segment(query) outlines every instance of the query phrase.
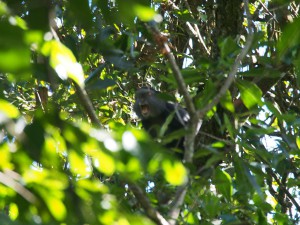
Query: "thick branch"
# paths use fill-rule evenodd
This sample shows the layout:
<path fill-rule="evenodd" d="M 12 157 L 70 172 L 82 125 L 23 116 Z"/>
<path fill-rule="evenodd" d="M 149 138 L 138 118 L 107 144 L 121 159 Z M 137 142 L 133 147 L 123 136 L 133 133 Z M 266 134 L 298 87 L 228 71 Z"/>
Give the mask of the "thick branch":
<path fill-rule="evenodd" d="M 187 111 L 188 111 L 190 115 L 194 115 L 196 111 L 191 97 L 188 92 L 187 87 L 185 83 L 182 75 L 180 69 L 177 64 L 174 56 L 170 49 L 168 42 L 166 37 L 162 35 L 160 31 L 158 29 L 155 22 L 151 22 L 147 26 L 151 32 L 157 44 L 160 48 L 162 53 L 163 52 L 166 56 L 170 64 L 173 74 L 177 82 L 179 91 L 183 96 L 186 104 Z"/>
<path fill-rule="evenodd" d="M 174 56 L 170 49 L 167 39 L 162 35 L 156 26 L 156 24 L 151 24 L 149 27 L 157 43 L 161 50 L 166 56 L 169 62 L 174 76 L 177 82 L 178 87 L 180 92 L 183 96 L 186 104 L 187 110 L 191 118 L 188 127 L 189 131 L 185 138 L 185 145 L 184 162 L 192 162 L 194 151 L 194 143 L 196 132 L 199 127 L 199 120 L 197 115 L 196 110 L 191 97 L 188 92 L 187 87 L 185 83 L 182 75 L 180 69 L 177 64 Z M 175 224 L 180 212 L 181 205 L 183 204 L 185 196 L 187 191 L 188 186 L 189 185 L 185 184 L 180 186 L 177 191 L 168 214 L 170 218 L 169 221 L 170 224 Z"/>
<path fill-rule="evenodd" d="M 176 224 L 176 217 L 177 219 L 180 212 L 181 206 L 183 202 L 188 188 L 188 184 L 186 184 L 181 186 L 177 189 L 177 190 L 173 201 L 172 201 L 170 205 L 170 209 L 168 213 L 169 219 L 170 217 L 169 221 L 170 225 L 172 225 Z"/>

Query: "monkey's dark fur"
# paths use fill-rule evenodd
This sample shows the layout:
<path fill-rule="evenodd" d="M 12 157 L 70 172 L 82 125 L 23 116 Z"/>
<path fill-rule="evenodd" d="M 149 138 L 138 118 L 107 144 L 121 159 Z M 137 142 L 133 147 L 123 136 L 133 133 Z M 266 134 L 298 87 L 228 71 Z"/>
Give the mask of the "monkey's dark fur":
<path fill-rule="evenodd" d="M 135 103 L 133 108 L 137 115 L 141 120 L 143 126 L 153 138 L 157 138 L 159 129 L 164 125 L 168 117 L 173 113 L 173 118 L 169 124 L 165 134 L 166 135 L 184 128 L 187 123 L 189 119 L 189 115 L 183 108 L 176 104 L 169 102 L 165 101 L 158 97 L 159 92 L 151 88 L 147 87 L 142 87 L 136 91 L 135 98 Z M 166 147 L 171 148 L 177 148 L 183 150 L 184 138 L 182 137 L 178 140 L 174 140 L 166 145 Z"/>

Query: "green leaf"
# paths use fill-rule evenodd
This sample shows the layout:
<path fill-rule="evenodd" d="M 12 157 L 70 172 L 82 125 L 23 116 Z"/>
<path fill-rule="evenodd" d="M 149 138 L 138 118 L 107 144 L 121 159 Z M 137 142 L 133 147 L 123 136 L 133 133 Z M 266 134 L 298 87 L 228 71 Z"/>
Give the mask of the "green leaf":
<path fill-rule="evenodd" d="M 231 120 L 228 118 L 227 114 L 224 114 L 224 122 L 227 129 L 231 138 L 234 140 L 236 136 L 236 130 L 233 125 Z"/>
<path fill-rule="evenodd" d="M 57 41 L 53 40 L 54 41 L 47 42 L 43 47 L 42 51 L 45 55 L 49 55 L 50 57 L 50 64 L 55 71 L 62 80 L 65 80 L 69 78 L 76 82 L 79 86 L 84 87 L 84 75 L 83 70 L 80 64 L 77 62 L 75 57 L 71 50 L 61 43 Z"/>
<path fill-rule="evenodd" d="M 236 155 L 235 160 L 235 168 L 237 180 L 238 185 L 239 184 L 241 192 L 247 192 L 251 190 L 255 190 L 259 197 L 263 199 L 263 194 L 258 184 L 256 179 L 253 174 L 250 170 L 246 163 L 243 159 L 239 159 Z"/>
<path fill-rule="evenodd" d="M 290 52 L 299 46 L 300 32 L 299 28 L 300 24 L 300 18 L 296 18 L 292 23 L 288 23 L 284 30 L 283 29 L 282 35 L 279 42 L 278 43 L 278 48 L 279 56 L 282 57 L 286 54 Z"/>
<path fill-rule="evenodd" d="M 171 184 L 176 186 L 184 184 L 187 180 L 187 172 L 183 164 L 178 161 L 173 162 L 170 160 L 164 160 L 162 163 L 162 167 L 164 171 L 166 180 Z"/>
<path fill-rule="evenodd" d="M 244 163 L 242 159 L 241 159 L 236 155 L 235 154 L 233 163 L 235 170 L 235 181 L 237 188 L 241 194 L 245 194 L 249 192 L 252 192 L 253 188 L 250 184 L 249 179 L 248 181 L 246 174 L 245 176 L 245 172 Z"/>
<path fill-rule="evenodd" d="M 234 113 L 235 109 L 234 104 L 233 105 L 231 94 L 229 90 L 227 90 L 225 95 L 222 97 L 220 102 L 222 106 L 232 113 Z"/>
<path fill-rule="evenodd" d="M 300 137 L 298 135 L 296 138 L 296 143 L 299 150 L 300 148 Z"/>
<path fill-rule="evenodd" d="M 4 145 L 0 145 L 0 170 L 4 170 L 7 169 L 5 170 L 11 169 L 9 170 L 13 169 L 14 165 L 11 162 L 11 155 L 9 147 L 7 143 L 2 144 Z"/>
<path fill-rule="evenodd" d="M 243 80 L 239 80 L 237 83 L 239 90 L 240 90 L 241 98 L 245 106 L 249 109 L 257 105 L 262 105 L 262 99 L 261 101 L 262 96 L 262 92 L 258 86 L 254 83 L 247 81 Z"/>
<path fill-rule="evenodd" d="M 263 225 L 268 225 L 269 223 L 267 222 L 267 218 L 263 211 L 260 209 L 258 209 L 257 212 L 258 220 L 258 224 Z"/>
<path fill-rule="evenodd" d="M 249 138 L 257 136 L 261 136 L 274 133 L 275 129 L 276 128 L 271 127 L 265 128 L 257 128 L 251 127 L 251 129 L 248 129 L 246 132 L 246 137 Z"/>
<path fill-rule="evenodd" d="M 4 100 L 0 99 L 0 120 L 1 122 L 4 118 L 1 117 L 6 116 L 4 117 L 14 119 L 18 117 L 19 117 L 20 114 L 17 108 L 10 103 Z"/>
<path fill-rule="evenodd" d="M 106 79 L 102 80 L 98 79 L 94 81 L 92 81 L 87 85 L 86 86 L 86 90 L 97 90 L 104 89 L 111 86 L 115 85 L 117 83 L 114 80 L 110 79 Z"/>
<path fill-rule="evenodd" d="M 84 159 L 84 156 L 81 156 L 76 152 L 72 150 L 68 153 L 68 157 L 70 164 L 70 169 L 75 176 L 85 177 L 90 176 L 91 172 L 91 170 L 89 166 L 87 164 Z"/>
<path fill-rule="evenodd" d="M 156 15 L 157 15 L 155 11 L 151 8 L 147 6 L 144 6 L 139 4 L 135 4 L 133 8 L 135 13 L 140 20 L 146 22 L 153 20 Z"/>
<path fill-rule="evenodd" d="M 30 71 L 30 51 L 29 47 L 25 42 L 25 31 L 19 27 L 13 26 L 3 19 L 0 22 L 0 59 L 1 57 L 0 64 L 0 70 L 3 72 L 18 73 L 23 74 Z"/>
<path fill-rule="evenodd" d="M 82 148 L 84 152 L 90 156 L 93 162 L 93 164 L 98 171 L 108 176 L 110 176 L 115 172 L 116 168 L 116 163 L 113 157 L 107 153 L 102 150 L 95 140 L 89 140 L 91 141 L 82 144 Z"/>
<path fill-rule="evenodd" d="M 268 110 L 269 110 L 278 118 L 282 117 L 281 116 L 281 114 L 278 109 L 274 106 L 272 102 L 266 101 L 265 104 L 267 106 Z"/>
<path fill-rule="evenodd" d="M 93 24 L 93 16 L 91 12 L 91 10 L 89 6 L 90 2 L 89 1 L 75 0 L 71 0 L 73 1 L 68 1 L 70 9 L 69 13 L 71 14 L 71 18 L 75 20 L 74 22 L 76 22 L 73 24 L 77 24 L 82 27 L 87 31 L 91 29 Z"/>
<path fill-rule="evenodd" d="M 229 174 L 226 172 L 218 168 L 215 173 L 215 182 L 216 188 L 220 194 L 221 193 L 227 200 L 227 201 L 231 201 L 232 196 L 233 192 L 232 180 Z"/>
<path fill-rule="evenodd" d="M 221 56 L 223 59 L 228 57 L 232 57 L 234 53 L 238 50 L 239 50 L 239 48 L 236 42 L 232 37 L 227 37 L 229 38 L 226 38 L 219 44 L 221 52 Z"/>
<path fill-rule="evenodd" d="M 211 79 L 207 79 L 204 90 L 201 92 L 201 96 L 200 94 L 199 97 L 196 98 L 196 104 L 197 108 L 201 109 L 202 108 L 206 106 L 213 98 L 216 94 L 217 92 L 217 88 L 215 84 Z"/>
<path fill-rule="evenodd" d="M 67 210 L 65 206 L 61 200 L 51 195 L 45 195 L 44 198 L 45 202 L 46 202 L 49 209 L 53 216 L 59 221 L 63 220 L 66 216 L 67 212 Z"/>
<path fill-rule="evenodd" d="M 5 3 L 1 1 L 0 4 L 0 15 L 3 15 L 7 13 L 9 9 L 7 7 L 6 3 Z"/>
<path fill-rule="evenodd" d="M 201 71 L 199 69 L 191 68 L 186 68 L 182 70 L 182 75 L 184 79 L 187 84 L 191 84 L 196 82 L 200 83 L 199 82 L 203 80 L 204 76 L 201 75 Z"/>
<path fill-rule="evenodd" d="M 129 0 L 125 1 L 121 0 L 117 0 L 118 8 L 119 17 L 121 21 L 130 25 L 133 25 L 136 18 L 137 17 L 141 20 L 147 22 L 153 20 L 156 14 L 154 10 L 150 6 L 150 2 L 147 0 Z M 130 6 L 130 11 L 128 7 L 128 6 Z"/>

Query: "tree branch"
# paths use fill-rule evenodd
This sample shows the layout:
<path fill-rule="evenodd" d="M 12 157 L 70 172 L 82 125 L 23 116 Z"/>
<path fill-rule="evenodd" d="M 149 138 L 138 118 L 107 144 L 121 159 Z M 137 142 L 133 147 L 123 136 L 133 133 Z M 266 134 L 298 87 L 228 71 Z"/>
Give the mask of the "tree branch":
<path fill-rule="evenodd" d="M 21 196 L 29 202 L 32 203 L 38 202 L 36 196 L 27 189 L 22 185 L 19 183 L 22 183 L 18 180 L 15 180 L 9 173 L 15 172 L 11 171 L 8 170 L 4 173 L 0 172 L 0 183 L 1 183 L 9 187 L 15 191 Z"/>
<path fill-rule="evenodd" d="M 101 128 L 102 126 L 96 114 L 95 110 L 89 97 L 84 87 L 79 86 L 75 81 L 71 82 L 73 83 L 76 90 L 76 92 L 79 98 L 80 102 L 83 106 L 89 117 L 93 125 L 94 123 L 97 127 Z M 57 33 L 53 27 L 51 27 L 50 26 L 51 32 L 53 35 L 54 39 L 60 42 L 60 39 Z"/>
<path fill-rule="evenodd" d="M 270 174 L 271 175 L 278 185 L 281 191 L 282 190 L 284 192 L 294 205 L 299 213 L 300 211 L 300 206 L 295 199 L 286 188 L 281 182 L 277 176 L 272 170 L 273 169 L 268 169 L 268 174 Z"/>
<path fill-rule="evenodd" d="M 73 82 L 74 86 L 75 86 L 76 92 L 79 98 L 80 102 L 83 106 L 88 115 L 91 120 L 92 123 L 96 125 L 96 126 L 100 128 L 102 126 L 97 116 L 91 101 L 85 89 L 81 87 L 75 82 Z"/>
<path fill-rule="evenodd" d="M 180 69 L 177 64 L 174 56 L 170 49 L 167 38 L 161 34 L 161 33 L 158 29 L 155 22 L 151 22 L 147 24 L 146 25 L 151 32 L 157 45 L 159 46 L 161 50 L 165 55 L 167 57 L 171 67 L 174 76 L 177 82 L 179 91 L 182 94 L 186 104 L 187 111 L 189 112 L 190 116 L 195 114 L 196 111 L 193 103 L 192 99 L 187 90 L 187 87 L 185 83 L 182 75 Z"/>
<path fill-rule="evenodd" d="M 150 202 L 146 195 L 139 186 L 133 183 L 128 182 L 129 187 L 145 211 L 148 217 L 156 223 L 160 225 L 170 225 L 168 221 L 155 209 L 152 207 Z"/>
<path fill-rule="evenodd" d="M 182 75 L 180 69 L 177 64 L 174 56 L 170 49 L 167 39 L 163 36 L 156 26 L 155 23 L 148 24 L 148 28 L 151 32 L 157 44 L 161 50 L 166 56 L 169 62 L 174 76 L 177 82 L 178 87 L 179 91 L 183 96 L 186 104 L 187 110 L 190 116 L 190 120 L 188 126 L 188 132 L 185 137 L 185 142 L 184 161 L 190 163 L 188 162 L 192 162 L 194 151 L 194 143 L 197 130 L 199 127 L 199 120 L 197 115 L 196 110 L 191 97 L 188 92 L 187 87 L 185 83 Z M 170 218 L 169 221 L 170 224 L 175 224 L 180 212 L 181 205 L 183 204 L 185 196 L 187 191 L 188 185 L 184 184 L 178 188 L 173 201 L 171 204 L 171 208 L 168 214 Z"/>
<path fill-rule="evenodd" d="M 176 224 L 176 220 L 178 217 L 180 212 L 181 206 L 184 200 L 185 196 L 187 192 L 188 187 L 188 183 L 179 187 L 178 188 L 175 195 L 174 199 L 171 203 L 170 205 L 170 209 L 168 213 L 169 218 L 170 217 L 169 221 L 170 225 L 172 225 Z"/>

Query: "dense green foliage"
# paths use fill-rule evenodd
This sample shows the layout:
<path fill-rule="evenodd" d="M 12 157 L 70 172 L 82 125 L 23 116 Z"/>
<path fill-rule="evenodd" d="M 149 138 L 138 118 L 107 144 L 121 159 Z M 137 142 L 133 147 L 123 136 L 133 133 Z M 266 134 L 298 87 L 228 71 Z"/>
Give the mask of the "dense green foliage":
<path fill-rule="evenodd" d="M 299 1 L 268 0 L 231 1 L 223 0 L 89 0 L 10 0 L 0 2 L 0 225 L 39 224 L 175 224 L 259 224 L 300 224 L 300 178 L 300 36 Z M 183 162 L 159 143 L 181 136 L 189 131 L 172 134 L 159 140 L 152 140 L 142 128 L 132 109 L 135 90 L 141 86 L 151 86 L 164 93 L 163 98 L 178 102 L 192 112 L 189 103 L 197 110 L 190 117 L 204 120 L 199 132 L 192 140 L 194 148 L 193 161 Z M 174 70 L 174 63 L 165 47 L 166 42 L 171 49 L 192 101 L 188 102 Z M 229 88 L 225 88 L 230 77 L 234 78 Z M 157 27 L 161 34 L 154 33 Z M 224 94 L 218 97 L 224 87 Z M 202 110 L 210 104 L 209 110 Z"/>

